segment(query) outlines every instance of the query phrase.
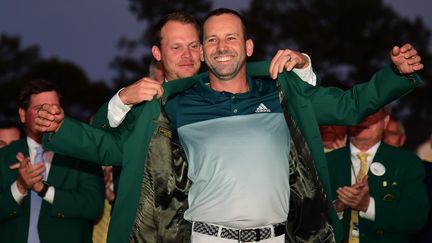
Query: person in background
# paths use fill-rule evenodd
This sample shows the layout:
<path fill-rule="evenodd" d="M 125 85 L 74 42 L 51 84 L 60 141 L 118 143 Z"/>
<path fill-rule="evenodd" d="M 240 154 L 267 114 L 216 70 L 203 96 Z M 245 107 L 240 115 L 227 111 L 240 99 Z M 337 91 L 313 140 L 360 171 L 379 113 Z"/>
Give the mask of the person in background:
<path fill-rule="evenodd" d="M 92 243 L 91 234 L 93 221 L 98 218 L 102 211 L 104 196 L 103 182 L 101 172 L 101 167 L 70 157 L 58 154 L 44 149 L 41 144 L 43 134 L 35 129 L 35 119 L 40 108 L 43 104 L 60 105 L 60 95 L 56 86 L 52 83 L 42 80 L 34 80 L 25 84 L 19 92 L 19 116 L 26 129 L 27 136 L 1 149 L 0 150 L 0 233 L 2 242 L 23 243 L 27 242 L 36 243 Z"/>
<path fill-rule="evenodd" d="M 420 231 L 426 222 L 429 206 L 424 178 L 425 174 L 422 161 L 416 155 L 402 149 L 388 145 L 382 141 L 385 128 L 389 120 L 389 110 L 384 108 L 369 116 L 357 125 L 348 128 L 349 146 L 327 153 L 327 158 L 331 181 L 332 189 L 335 193 L 333 198 L 335 207 L 344 226 L 344 231 L 343 241 L 349 242 L 374 243 L 392 242 L 397 243 L 406 243 L 410 234 Z"/>
<path fill-rule="evenodd" d="M 384 142 L 390 145 L 397 147 L 402 147 L 405 143 L 406 139 L 405 130 L 403 125 L 402 122 L 391 116 L 388 123 L 384 130 L 383 139 Z"/>
<path fill-rule="evenodd" d="M 329 152 L 335 149 L 337 149 L 345 146 L 346 144 L 347 139 L 346 130 L 346 126 L 320 126 L 320 132 L 321 138 L 323 142 L 324 148 L 324 152 Z"/>
<path fill-rule="evenodd" d="M 10 121 L 0 121 L 0 148 L 4 147 L 15 141 L 20 139 L 22 135 L 22 133 L 20 125 L 14 122 Z"/>

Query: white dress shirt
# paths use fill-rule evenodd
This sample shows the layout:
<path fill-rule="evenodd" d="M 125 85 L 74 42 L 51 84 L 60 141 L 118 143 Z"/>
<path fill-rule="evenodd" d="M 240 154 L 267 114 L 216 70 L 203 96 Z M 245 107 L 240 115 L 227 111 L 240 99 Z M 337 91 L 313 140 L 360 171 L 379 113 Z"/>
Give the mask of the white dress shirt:
<path fill-rule="evenodd" d="M 351 163 L 352 168 L 351 173 L 351 183 L 352 185 L 356 183 L 356 176 L 359 172 L 361 163 L 358 157 L 357 156 L 358 153 L 362 152 L 356 147 L 352 144 L 350 142 L 351 159 L 352 165 Z M 375 202 L 373 197 L 370 197 L 370 200 L 368 208 L 366 212 L 360 211 L 359 212 L 359 216 L 366 219 L 373 221 L 375 220 Z M 362 151 L 369 154 L 370 155 L 367 157 L 368 167 L 370 169 L 371 162 L 372 163 L 378 148 L 380 146 L 381 142 L 382 141 L 380 141 L 366 151 Z"/>

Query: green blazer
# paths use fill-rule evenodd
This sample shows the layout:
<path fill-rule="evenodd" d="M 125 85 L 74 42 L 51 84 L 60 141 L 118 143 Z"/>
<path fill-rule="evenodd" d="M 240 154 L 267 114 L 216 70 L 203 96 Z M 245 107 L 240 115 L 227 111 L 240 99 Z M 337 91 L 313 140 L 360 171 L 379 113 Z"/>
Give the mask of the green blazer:
<path fill-rule="evenodd" d="M 66 118 L 62 126 L 57 133 L 44 136 L 44 145 L 54 151 L 86 159 L 98 163 L 123 166 L 119 181 L 119 188 L 116 201 L 111 219 L 108 241 L 113 243 L 126 242 L 133 226 L 138 206 L 145 162 L 147 157 L 147 149 L 156 126 L 156 122 L 161 112 L 161 101 L 154 100 L 134 106 L 120 127 L 111 132 L 93 128 L 85 124 Z M 328 201 L 330 206 L 332 195 L 329 175 L 318 125 L 355 124 L 365 117 L 391 101 L 396 99 L 411 91 L 421 83 L 419 77 L 415 74 L 408 76 L 399 76 L 388 66 L 376 73 L 368 83 L 359 84 L 347 91 L 336 88 L 315 87 L 301 81 L 298 76 L 291 72 L 284 72 L 278 76 L 283 93 L 287 99 L 290 112 L 305 138 L 314 160 L 319 177 L 326 192 Z M 164 83 L 164 100 L 175 94 L 193 86 L 199 76 Z M 268 76 L 269 61 L 248 64 L 248 75 L 253 76 Z M 336 237 L 340 237 L 342 230 L 334 210 L 330 213 L 334 224 Z"/>
<path fill-rule="evenodd" d="M 51 204 L 43 200 L 42 203 L 38 227 L 41 242 L 46 243 L 56 243 L 60 242 L 71 243 L 75 243 L 92 242 L 92 226 L 93 222 L 101 213 L 103 208 L 104 192 L 103 179 L 100 166 L 93 165 L 73 158 L 55 154 L 53 158 L 47 181 L 50 184 L 55 188 L 54 202 Z M 18 174 L 17 170 L 10 170 L 8 166 L 16 162 L 15 156 L 19 151 L 28 157 L 29 151 L 26 139 L 22 139 L 9 145 L 9 146 L 0 149 L 0 231 L 1 241 L 19 243 L 23 243 L 27 242 L 29 221 L 30 193 L 25 197 L 20 205 L 14 199 L 11 193 L 11 185 L 17 178 Z"/>
<path fill-rule="evenodd" d="M 382 142 L 379 147 L 373 161 L 381 163 L 385 168 L 385 173 L 381 176 L 377 176 L 369 170 L 368 175 L 369 188 L 371 197 L 375 199 L 375 221 L 371 221 L 360 217 L 359 225 L 360 231 L 360 242 L 375 243 L 396 243 L 408 242 L 408 235 L 421 230 L 427 219 L 429 205 L 428 202 L 426 188 L 424 181 L 424 169 L 422 161 L 415 155 L 402 149 L 390 146 Z M 332 182 L 333 200 L 336 199 L 336 192 L 337 188 L 351 185 L 351 156 L 349 146 L 333 151 L 327 154 L 327 158 L 329 171 Z M 343 239 L 348 239 L 349 235 L 350 209 L 344 211 L 342 222 L 343 222 Z"/>

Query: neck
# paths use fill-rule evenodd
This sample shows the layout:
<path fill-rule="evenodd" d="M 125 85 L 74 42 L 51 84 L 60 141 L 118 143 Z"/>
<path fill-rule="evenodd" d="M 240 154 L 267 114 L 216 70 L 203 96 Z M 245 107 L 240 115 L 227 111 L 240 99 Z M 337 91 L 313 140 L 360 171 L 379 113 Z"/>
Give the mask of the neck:
<path fill-rule="evenodd" d="M 368 150 L 380 141 L 361 140 L 357 140 L 353 138 L 351 138 L 350 141 L 353 145 L 361 151 L 364 152 Z"/>
<path fill-rule="evenodd" d="M 246 72 L 241 72 L 233 78 L 228 80 L 223 80 L 218 78 L 213 74 L 210 71 L 209 75 L 210 81 L 210 86 L 213 90 L 221 92 L 223 91 L 235 94 L 248 92 L 249 90 L 249 86 L 247 81 Z"/>
<path fill-rule="evenodd" d="M 29 132 L 28 137 L 29 137 L 39 144 L 42 144 L 42 134 L 30 134 Z"/>

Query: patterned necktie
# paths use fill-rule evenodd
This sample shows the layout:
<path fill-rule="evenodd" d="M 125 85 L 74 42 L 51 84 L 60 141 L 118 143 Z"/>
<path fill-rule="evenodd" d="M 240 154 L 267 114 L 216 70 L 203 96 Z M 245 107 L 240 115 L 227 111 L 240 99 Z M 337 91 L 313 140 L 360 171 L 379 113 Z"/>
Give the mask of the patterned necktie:
<path fill-rule="evenodd" d="M 103 213 L 97 224 L 94 225 L 92 238 L 94 243 L 106 243 L 107 241 L 108 225 L 109 225 L 111 210 L 112 207 L 110 203 L 105 198 L 105 201 Z"/>
<path fill-rule="evenodd" d="M 31 189 L 30 198 L 31 198 L 30 205 L 30 221 L 29 226 L 28 243 L 40 243 L 38 231 L 37 226 L 42 202 L 42 198 L 37 195 L 37 193 L 32 190 Z M 37 163 L 42 162 L 44 161 L 43 156 L 43 149 L 41 146 L 37 146 L 39 147 L 36 147 L 36 155 L 34 160 L 34 164 Z"/>
<path fill-rule="evenodd" d="M 359 243 L 359 230 L 360 232 L 359 225 L 359 212 L 356 210 L 351 210 L 350 230 L 349 233 L 349 243 Z M 369 155 L 368 153 L 363 152 L 359 152 L 357 155 L 360 161 L 360 169 L 356 177 L 356 182 L 360 182 L 363 178 L 363 177 L 367 175 L 368 171 L 369 168 L 367 159 Z"/>

